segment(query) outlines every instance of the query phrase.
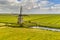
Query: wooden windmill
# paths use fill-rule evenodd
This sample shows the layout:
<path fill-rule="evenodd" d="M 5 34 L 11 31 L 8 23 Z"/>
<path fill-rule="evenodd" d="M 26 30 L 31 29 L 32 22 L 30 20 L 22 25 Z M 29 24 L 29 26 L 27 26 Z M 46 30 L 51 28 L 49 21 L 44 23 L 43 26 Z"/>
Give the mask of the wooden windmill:
<path fill-rule="evenodd" d="M 22 25 L 23 20 L 22 13 L 22 6 L 20 6 L 20 13 L 18 17 L 18 24 L 21 25 Z"/>

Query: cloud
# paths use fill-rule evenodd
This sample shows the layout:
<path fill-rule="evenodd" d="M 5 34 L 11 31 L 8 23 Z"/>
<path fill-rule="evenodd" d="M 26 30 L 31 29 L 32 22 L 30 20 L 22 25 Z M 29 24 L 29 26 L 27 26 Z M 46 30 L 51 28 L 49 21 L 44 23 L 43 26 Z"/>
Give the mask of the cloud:
<path fill-rule="evenodd" d="M 49 12 L 49 10 L 51 7 L 51 11 L 50 12 L 56 10 L 58 10 L 59 12 L 60 8 L 60 4 L 55 4 L 51 2 L 50 2 L 47 0 L 22 0 L 23 2 L 22 1 L 23 8 L 23 12 L 28 13 L 26 12 L 30 12 L 34 13 L 32 12 L 36 13 L 40 12 L 39 13 L 44 11 L 45 12 Z M 19 12 L 19 5 L 22 5 L 18 3 L 16 3 L 16 0 L 0 0 L 0 13 L 1 11 L 4 12 Z"/>
<path fill-rule="evenodd" d="M 38 8 L 42 6 L 44 7 L 45 5 L 46 7 L 49 2 L 50 1 L 42 1 L 38 3 L 37 1 L 39 0 L 24 0 L 26 1 L 22 0 L 23 2 L 21 3 L 25 6 L 23 6 L 25 11 L 26 10 L 30 10 Z M 19 5 L 21 4 L 16 3 L 16 0 L 7 0 L 3 1 L 0 1 L 0 4 L 2 5 L 0 5 L 4 11 L 5 10 L 13 10 L 14 11 L 19 10 Z M 1 3 L 1 2 L 2 2 L 3 3 Z"/>
<path fill-rule="evenodd" d="M 60 11 L 60 4 L 56 4 L 52 6 L 51 5 L 51 10 L 53 11 L 57 11 L 55 12 Z"/>
<path fill-rule="evenodd" d="M 55 4 L 54 7 L 60 8 L 60 4 Z"/>

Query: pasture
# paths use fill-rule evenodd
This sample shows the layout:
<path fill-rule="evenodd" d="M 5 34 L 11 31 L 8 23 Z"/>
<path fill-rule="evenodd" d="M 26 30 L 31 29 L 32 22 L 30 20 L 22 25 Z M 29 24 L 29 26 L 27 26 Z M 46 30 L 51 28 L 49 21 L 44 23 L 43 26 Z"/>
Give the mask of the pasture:
<path fill-rule="evenodd" d="M 23 17 L 23 24 L 25 27 L 38 26 L 47 27 L 56 28 L 60 28 L 60 14 L 29 14 L 31 15 L 27 15 L 23 16 L 25 15 L 21 16 Z M 17 24 L 18 19 L 18 15 L 16 14 L 0 14 L 0 23 L 13 23 L 15 24 L 12 24 L 16 26 Z"/>
<path fill-rule="evenodd" d="M 0 22 L 7 23 L 17 23 L 17 19 L 18 15 L 12 14 L 0 14 Z"/>
<path fill-rule="evenodd" d="M 44 30 L 38 29 L 25 28 L 11 28 L 8 27 L 4 28 L 0 28 L 0 40 L 60 40 L 60 32 L 56 32 Z"/>
<path fill-rule="evenodd" d="M 14 15 L 8 14 L 0 14 L 0 27 L 1 25 L 0 29 L 0 40 L 60 40 L 60 32 L 54 31 L 44 30 L 40 29 L 26 28 L 18 28 L 16 25 L 17 25 L 18 17 L 18 15 L 12 14 Z M 36 14 L 32 15 L 31 14 L 29 15 L 23 16 L 23 24 L 25 27 L 36 26 L 41 26 L 44 27 L 42 26 L 47 27 L 56 28 L 60 28 L 60 14 L 39 14 L 41 15 Z M 4 23 L 10 24 L 11 23 L 12 24 L 10 27 L 6 26 L 7 25 L 2 25 Z M 13 25 L 16 26 L 16 27 L 17 28 L 11 27 Z"/>
<path fill-rule="evenodd" d="M 60 14 L 43 14 L 37 15 L 39 14 L 35 15 L 37 14 L 33 15 L 29 15 L 27 18 L 27 16 L 22 18 L 29 23 L 30 21 L 31 24 L 35 24 L 35 26 L 40 26 L 45 27 L 56 28 L 60 28 Z"/>

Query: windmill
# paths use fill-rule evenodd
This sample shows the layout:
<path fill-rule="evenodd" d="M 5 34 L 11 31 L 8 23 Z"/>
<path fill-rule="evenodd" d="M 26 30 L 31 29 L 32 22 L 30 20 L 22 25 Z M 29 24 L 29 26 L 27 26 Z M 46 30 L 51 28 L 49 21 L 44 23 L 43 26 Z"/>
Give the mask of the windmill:
<path fill-rule="evenodd" d="M 18 22 L 17 23 L 21 25 L 22 25 L 23 20 L 22 15 L 22 6 L 20 6 L 20 13 L 18 17 Z"/>
<path fill-rule="evenodd" d="M 23 7 L 25 8 L 27 9 L 29 10 L 33 8 L 33 7 L 36 8 L 33 4 L 35 3 L 35 0 L 10 0 L 12 1 L 8 0 L 10 3 L 15 5 L 19 6 L 19 14 L 17 23 L 22 26 L 21 24 L 23 23 L 22 13 L 23 9 L 22 11 Z M 27 8 L 26 7 L 26 5 L 28 5 L 30 6 L 27 6 Z M 34 2 L 33 3 L 33 1 L 34 1 Z M 27 3 L 28 3 L 29 4 L 27 4 Z"/>
<path fill-rule="evenodd" d="M 22 13 L 22 5 L 19 5 L 19 10 L 18 21 L 17 23 L 22 27 L 23 25 L 22 24 L 23 20 Z M 20 3 L 21 1 L 22 0 L 17 0 L 17 3 Z"/>

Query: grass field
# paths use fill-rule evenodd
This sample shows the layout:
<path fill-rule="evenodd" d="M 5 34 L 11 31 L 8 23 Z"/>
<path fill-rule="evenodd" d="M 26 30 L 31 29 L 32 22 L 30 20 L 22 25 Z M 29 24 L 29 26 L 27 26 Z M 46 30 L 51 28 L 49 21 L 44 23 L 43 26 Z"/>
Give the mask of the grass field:
<path fill-rule="evenodd" d="M 29 22 L 30 21 L 32 23 L 36 23 L 38 25 L 48 27 L 56 28 L 60 28 L 60 14 L 42 14 L 38 15 L 29 15 L 27 18 L 27 16 L 22 18 L 24 19 L 24 20 Z"/>
<path fill-rule="evenodd" d="M 0 40 L 60 40 L 60 32 L 56 32 L 44 30 L 38 29 L 25 28 L 10 28 L 6 27 L 8 28 L 0 28 Z"/>
<path fill-rule="evenodd" d="M 24 25 L 29 26 L 29 25 L 34 26 L 39 25 L 37 26 L 42 26 L 55 28 L 60 28 L 60 14 L 32 14 L 24 16 L 23 17 L 24 22 L 23 20 L 24 24 Z M 18 15 L 10 14 L 0 14 L 0 22 L 15 23 L 17 23 L 18 19 Z"/>
<path fill-rule="evenodd" d="M 8 14 L 0 14 L 0 22 L 4 22 L 11 23 L 17 23 L 18 15 Z"/>
<path fill-rule="evenodd" d="M 25 28 L 17 28 L 17 25 L 16 28 L 6 26 L 2 26 L 1 28 L 0 26 L 0 40 L 60 40 L 60 32 L 51 31 L 39 29 Z M 40 25 L 47 27 L 45 26 L 55 28 L 60 28 L 60 15 L 58 14 L 51 14 L 53 15 L 49 14 L 47 14 L 41 15 L 43 14 L 37 15 L 39 14 L 35 15 L 31 15 L 23 16 L 23 19 L 25 24 L 23 24 L 29 27 L 29 25 L 33 25 L 37 24 L 39 27 L 39 25 L 42 26 Z M 17 23 L 18 15 L 13 15 L 9 14 L 11 15 L 7 14 L 2 14 L 4 15 L 0 14 L 0 23 L 15 23 L 13 24 Z"/>

